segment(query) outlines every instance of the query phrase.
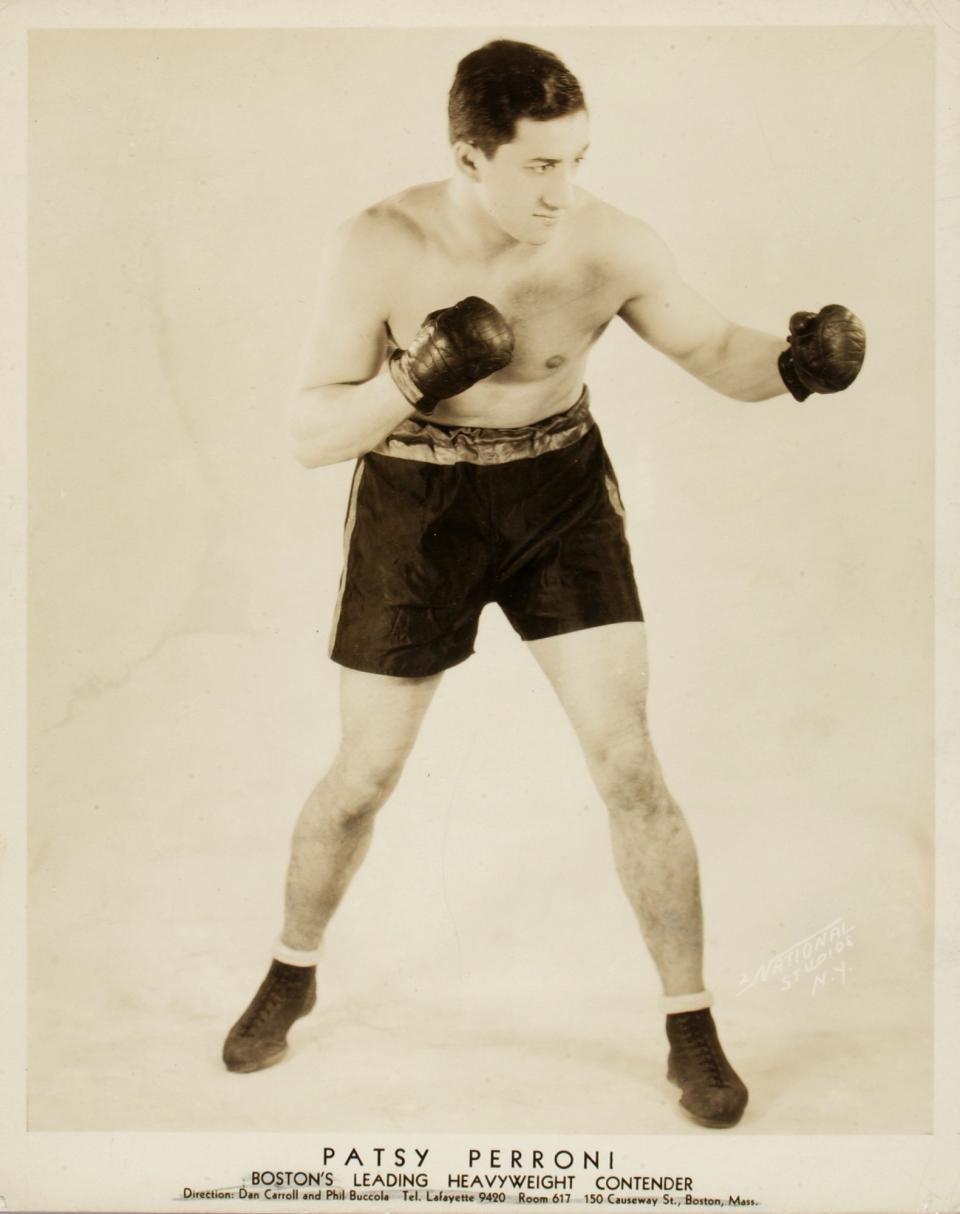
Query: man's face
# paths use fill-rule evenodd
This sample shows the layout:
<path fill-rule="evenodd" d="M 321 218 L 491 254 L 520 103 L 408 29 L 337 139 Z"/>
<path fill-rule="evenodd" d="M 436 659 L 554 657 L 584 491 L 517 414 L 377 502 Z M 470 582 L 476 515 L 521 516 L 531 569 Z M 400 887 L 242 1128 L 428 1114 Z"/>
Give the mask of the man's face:
<path fill-rule="evenodd" d="M 519 119 L 513 141 L 499 146 L 489 159 L 481 151 L 476 154 L 477 182 L 481 205 L 505 233 L 524 244 L 544 244 L 563 221 L 564 215 L 574 201 L 574 179 L 589 144 L 589 120 L 586 112 L 581 110 L 559 118 L 542 121 Z"/>

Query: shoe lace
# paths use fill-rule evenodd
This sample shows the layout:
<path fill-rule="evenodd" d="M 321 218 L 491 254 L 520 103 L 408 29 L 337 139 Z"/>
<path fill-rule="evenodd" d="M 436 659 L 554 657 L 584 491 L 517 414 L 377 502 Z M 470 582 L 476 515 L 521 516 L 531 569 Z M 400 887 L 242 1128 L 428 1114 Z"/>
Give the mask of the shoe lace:
<path fill-rule="evenodd" d="M 242 1035 L 247 1036 L 254 1034 L 264 1023 L 271 1019 L 290 999 L 292 992 L 279 981 L 273 983 L 263 994 L 261 998 L 255 1000 L 244 1020 L 240 1031 Z"/>
<path fill-rule="evenodd" d="M 724 1067 L 719 1052 L 719 1048 L 708 1032 L 693 1022 L 688 1021 L 683 1024 L 683 1031 L 685 1042 L 697 1062 L 708 1076 L 719 1084 L 724 1082 L 726 1078 Z"/>

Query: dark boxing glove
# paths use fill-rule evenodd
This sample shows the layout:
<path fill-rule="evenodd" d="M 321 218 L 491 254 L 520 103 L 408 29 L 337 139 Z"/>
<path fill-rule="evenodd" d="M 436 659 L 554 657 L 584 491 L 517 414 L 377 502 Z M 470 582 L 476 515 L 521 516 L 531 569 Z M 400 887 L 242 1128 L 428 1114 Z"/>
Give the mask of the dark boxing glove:
<path fill-rule="evenodd" d="M 812 393 L 831 393 L 844 390 L 852 384 L 861 368 L 865 353 L 865 332 L 860 320 L 842 305 L 830 304 L 821 309 L 819 313 L 799 312 L 792 316 L 789 323 L 789 349 L 779 354 L 778 365 L 781 378 L 796 400 L 803 401 Z"/>
<path fill-rule="evenodd" d="M 501 369 L 509 363 L 513 354 L 514 340 L 511 328 L 496 308 L 481 298 L 470 296 L 450 307 L 430 312 L 408 349 L 395 351 L 389 361 L 390 373 L 405 398 L 422 413 L 432 413 L 439 401 L 461 394 L 478 381 Z"/>

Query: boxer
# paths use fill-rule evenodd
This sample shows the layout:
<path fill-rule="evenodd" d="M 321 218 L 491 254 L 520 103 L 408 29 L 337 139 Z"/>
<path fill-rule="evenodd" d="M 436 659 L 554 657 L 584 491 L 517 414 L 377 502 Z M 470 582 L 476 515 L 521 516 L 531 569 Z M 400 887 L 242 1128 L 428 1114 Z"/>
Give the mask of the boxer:
<path fill-rule="evenodd" d="M 681 1088 L 680 1106 L 702 1126 L 727 1128 L 740 1120 L 749 1094 L 721 1049 L 702 972 L 703 935 L 697 857 L 687 824 L 664 782 L 646 723 L 647 666 L 643 617 L 631 563 L 617 481 L 592 413 L 584 376 L 589 350 L 617 316 L 649 344 L 721 394 L 745 401 L 838 392 L 854 383 L 866 345 L 860 320 L 840 304 L 794 314 L 783 339 L 726 320 L 682 278 L 664 242 L 646 225 L 578 187 L 576 177 L 589 143 L 589 118 L 579 82 L 553 54 L 523 43 L 499 40 L 461 60 L 448 98 L 453 175 L 377 203 L 341 226 L 326 254 L 318 312 L 290 422 L 296 456 L 309 468 L 356 460 L 346 517 L 345 560 L 331 634 L 331 657 L 340 664 L 342 741 L 331 767 L 307 800 L 296 823 L 287 877 L 284 923 L 266 979 L 226 1039 L 222 1058 L 231 1071 L 256 1071 L 284 1057 L 290 1027 L 315 1006 L 317 952 L 322 936 L 370 842 L 375 817 L 396 784 L 443 671 L 471 656 L 480 610 L 495 601 L 541 665 L 568 713 L 609 816 L 615 865 L 661 979 L 668 1044 L 667 1077 Z"/>

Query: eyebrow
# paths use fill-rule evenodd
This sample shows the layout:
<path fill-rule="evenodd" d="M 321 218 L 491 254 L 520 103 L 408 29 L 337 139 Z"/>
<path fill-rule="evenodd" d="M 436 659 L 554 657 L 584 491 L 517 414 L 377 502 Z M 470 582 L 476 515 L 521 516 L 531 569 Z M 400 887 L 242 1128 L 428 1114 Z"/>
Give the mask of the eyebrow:
<path fill-rule="evenodd" d="M 561 158 L 534 157 L 529 159 L 524 163 L 531 164 L 536 163 L 553 164 L 561 163 Z M 576 153 L 576 157 L 583 156 L 589 149 L 590 145 L 588 143 Z"/>

